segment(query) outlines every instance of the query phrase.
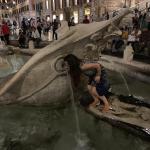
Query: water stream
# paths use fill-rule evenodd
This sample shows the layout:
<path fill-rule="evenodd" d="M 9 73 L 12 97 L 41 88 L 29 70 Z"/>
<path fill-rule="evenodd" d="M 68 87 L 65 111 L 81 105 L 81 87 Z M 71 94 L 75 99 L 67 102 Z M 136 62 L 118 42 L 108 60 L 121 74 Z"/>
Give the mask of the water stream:
<path fill-rule="evenodd" d="M 71 78 L 68 71 L 67 70 L 67 75 L 69 83 L 70 88 L 71 98 L 72 106 L 74 111 L 76 124 L 77 138 L 79 138 L 80 141 L 81 131 L 80 133 L 80 128 L 79 121 L 77 108 L 75 102 L 73 90 L 72 85 Z"/>
<path fill-rule="evenodd" d="M 90 141 L 85 133 L 81 133 L 80 125 L 79 120 L 79 116 L 77 107 L 75 102 L 73 89 L 72 86 L 71 78 L 68 71 L 67 70 L 67 75 L 70 88 L 71 97 L 72 107 L 74 112 L 75 118 L 76 128 L 76 132 L 75 137 L 77 145 L 76 144 L 75 148 L 72 149 L 75 150 L 94 150 L 94 148 L 91 148 L 89 145 L 89 141 Z"/>
<path fill-rule="evenodd" d="M 117 70 L 121 77 L 123 81 L 126 88 L 128 94 L 126 95 L 131 96 L 132 94 L 129 87 L 126 79 L 122 72 L 119 70 Z M 115 63 L 111 60 L 106 59 L 108 58 L 102 57 L 107 60 L 111 63 L 113 69 L 115 67 Z"/>
<path fill-rule="evenodd" d="M 0 66 L 1 64 L 0 74 L 0 78 L 2 78 L 9 75 L 17 72 L 27 61 L 30 57 L 28 56 L 18 54 L 14 54 L 12 55 L 0 56 L 1 61 L 2 59 Z"/>

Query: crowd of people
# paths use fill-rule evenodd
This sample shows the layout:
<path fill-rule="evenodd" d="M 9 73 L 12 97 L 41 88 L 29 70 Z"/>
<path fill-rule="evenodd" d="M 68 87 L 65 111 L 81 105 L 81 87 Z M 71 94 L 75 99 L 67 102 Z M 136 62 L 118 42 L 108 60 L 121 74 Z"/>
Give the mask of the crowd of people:
<path fill-rule="evenodd" d="M 105 52 L 110 51 L 111 51 L 111 53 L 116 55 L 124 53 L 126 56 L 124 57 L 128 56 L 125 54 L 127 51 L 131 54 L 129 61 L 132 61 L 133 57 L 132 55 L 137 55 L 150 56 L 150 8 L 148 8 L 142 11 L 136 8 L 133 12 L 132 21 L 130 24 L 123 26 L 120 27 L 120 31 L 118 36 L 114 37 L 110 40 L 108 42 L 106 47 Z"/>
<path fill-rule="evenodd" d="M 126 26 L 120 30 L 122 30 L 122 38 L 123 40 L 128 42 L 129 44 L 130 42 L 135 53 L 139 53 L 144 54 L 148 56 L 150 56 L 150 50 L 147 49 L 150 49 L 150 17 L 150 8 L 147 8 L 146 11 L 142 12 L 137 9 L 134 10 L 134 15 L 132 19 L 132 26 Z"/>
<path fill-rule="evenodd" d="M 44 37 L 45 39 L 45 35 L 47 36 L 49 31 L 52 30 L 53 32 L 53 41 L 54 39 L 57 40 L 58 38 L 57 33 L 57 29 L 58 29 L 60 25 L 61 27 L 61 23 L 58 16 L 57 15 L 56 19 L 53 20 L 53 22 L 47 21 L 44 19 L 37 18 L 36 20 L 32 18 L 29 20 L 25 18 L 24 17 L 21 23 L 21 28 L 19 32 L 19 41 L 20 41 L 19 43 L 21 47 L 25 47 L 23 46 L 28 44 L 25 43 L 28 43 L 29 40 L 33 40 L 36 46 L 39 47 L 40 42 Z"/>
<path fill-rule="evenodd" d="M 1 42 L 2 40 L 4 44 L 9 45 L 10 34 L 11 35 L 19 34 L 16 36 L 18 37 L 19 47 L 23 48 L 27 48 L 29 43 L 29 40 L 33 40 L 36 46 L 38 47 L 41 40 L 45 39 L 48 34 L 49 31 L 51 30 L 53 33 L 52 38 L 56 40 L 58 39 L 57 30 L 61 24 L 61 23 L 58 16 L 56 16 L 56 19 L 55 19 L 51 22 L 44 19 L 36 18 L 37 19 L 31 18 L 32 19 L 23 18 L 20 24 L 21 25 L 18 25 L 16 21 L 13 21 L 11 24 L 10 20 L 3 20 L 1 25 L 0 23 L 0 32 Z M 16 31 L 16 30 L 18 26 L 19 26 L 19 32 L 18 34 Z"/>

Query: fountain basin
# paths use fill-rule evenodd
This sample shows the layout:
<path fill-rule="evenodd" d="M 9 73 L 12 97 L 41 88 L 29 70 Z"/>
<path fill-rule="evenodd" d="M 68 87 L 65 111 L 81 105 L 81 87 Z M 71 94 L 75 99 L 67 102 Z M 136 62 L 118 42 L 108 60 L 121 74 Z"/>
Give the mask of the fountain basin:
<path fill-rule="evenodd" d="M 89 113 L 90 113 L 96 117 L 97 118 L 105 121 L 110 123 L 111 124 L 120 128 L 123 128 L 149 141 L 150 141 L 150 117 L 149 119 L 150 113 L 150 103 L 149 103 L 145 101 L 134 98 L 122 96 L 115 96 L 113 95 L 109 97 L 109 99 L 112 109 L 105 113 L 102 113 L 99 106 L 99 108 L 90 107 L 87 109 Z M 129 104 L 130 102 L 131 101 L 132 104 Z M 128 99 L 131 100 L 129 101 L 128 101 Z"/>

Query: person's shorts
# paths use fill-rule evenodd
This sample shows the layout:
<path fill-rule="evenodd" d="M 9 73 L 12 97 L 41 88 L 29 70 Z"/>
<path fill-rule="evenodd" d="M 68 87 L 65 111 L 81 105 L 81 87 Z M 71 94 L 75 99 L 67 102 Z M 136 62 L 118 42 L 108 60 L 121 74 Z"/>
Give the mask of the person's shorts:
<path fill-rule="evenodd" d="M 97 83 L 96 85 L 96 89 L 97 93 L 101 96 L 106 96 L 108 93 L 108 88 L 105 83 L 101 82 L 103 83 Z"/>

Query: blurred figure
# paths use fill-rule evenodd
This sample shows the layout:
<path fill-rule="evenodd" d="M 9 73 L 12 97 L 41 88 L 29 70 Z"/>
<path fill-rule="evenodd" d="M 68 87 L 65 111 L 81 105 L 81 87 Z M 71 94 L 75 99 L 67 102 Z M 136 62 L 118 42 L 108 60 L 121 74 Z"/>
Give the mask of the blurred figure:
<path fill-rule="evenodd" d="M 4 21 L 3 20 L 2 30 L 3 36 L 4 34 L 4 39 L 7 46 L 9 43 L 9 39 L 10 31 L 8 26 L 6 22 Z"/>
<path fill-rule="evenodd" d="M 32 28 L 32 35 L 31 36 L 35 44 L 35 47 L 39 48 L 41 39 L 40 36 L 39 32 L 38 32 L 37 28 L 33 27 Z"/>
<path fill-rule="evenodd" d="M 57 32 L 56 32 L 58 28 L 58 23 L 56 19 L 54 19 L 54 21 L 52 25 L 53 27 L 53 41 L 55 37 L 56 41 L 58 38 Z"/>
<path fill-rule="evenodd" d="M 110 13 L 106 12 L 106 20 L 109 20 L 110 16 L 109 18 L 109 14 Z"/>
<path fill-rule="evenodd" d="M 58 26 L 59 24 L 61 28 L 61 22 L 58 15 L 57 17 L 56 15 L 56 21 L 58 24 Z"/>
<path fill-rule="evenodd" d="M 4 37 L 2 29 L 2 24 L 0 24 L 0 38 L 3 43 L 4 41 Z"/>
<path fill-rule="evenodd" d="M 84 24 L 89 24 L 90 22 L 87 15 L 85 15 L 85 17 L 83 21 Z"/>
<path fill-rule="evenodd" d="M 130 42 L 129 42 L 126 47 L 124 51 L 123 59 L 125 63 L 132 63 L 130 62 L 134 59 L 133 58 L 134 51 Z"/>
<path fill-rule="evenodd" d="M 25 48 L 25 42 L 26 40 L 25 33 L 23 33 L 23 32 L 20 28 L 19 33 L 19 39 L 18 40 L 20 49 L 21 48 Z"/>

